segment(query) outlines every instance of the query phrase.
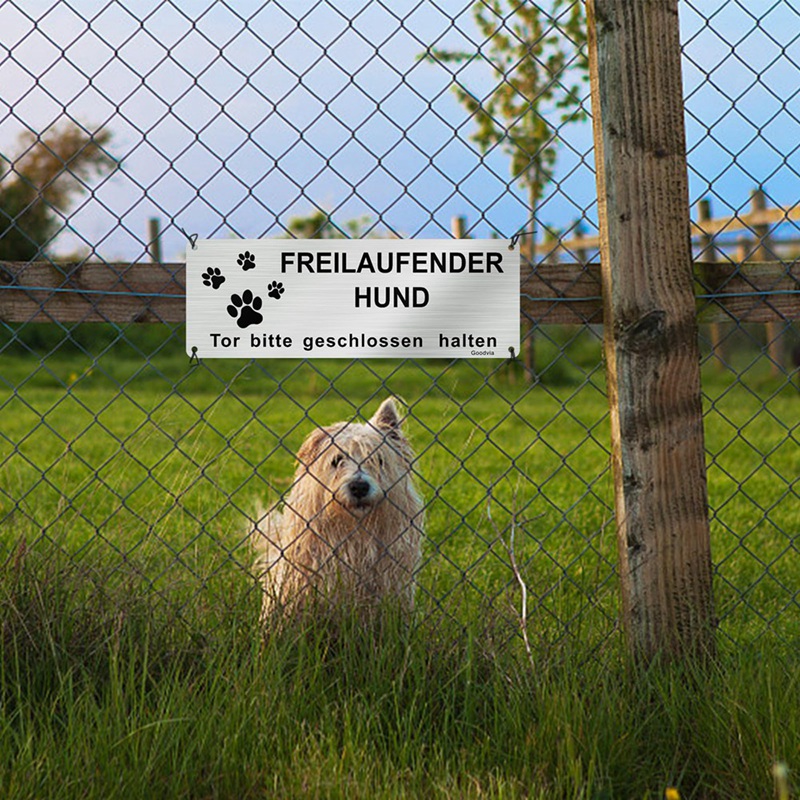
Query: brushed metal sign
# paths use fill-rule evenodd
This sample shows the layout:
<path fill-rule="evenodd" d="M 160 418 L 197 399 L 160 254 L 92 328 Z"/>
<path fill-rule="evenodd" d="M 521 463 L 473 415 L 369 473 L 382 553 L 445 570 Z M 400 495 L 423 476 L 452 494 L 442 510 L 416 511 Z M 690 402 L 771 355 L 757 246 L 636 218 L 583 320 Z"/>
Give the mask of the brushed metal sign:
<path fill-rule="evenodd" d="M 205 358 L 506 358 L 519 351 L 519 251 L 511 249 L 509 240 L 309 240 L 291 239 L 233 240 L 199 240 L 187 254 L 187 282 L 186 339 L 187 353 Z"/>

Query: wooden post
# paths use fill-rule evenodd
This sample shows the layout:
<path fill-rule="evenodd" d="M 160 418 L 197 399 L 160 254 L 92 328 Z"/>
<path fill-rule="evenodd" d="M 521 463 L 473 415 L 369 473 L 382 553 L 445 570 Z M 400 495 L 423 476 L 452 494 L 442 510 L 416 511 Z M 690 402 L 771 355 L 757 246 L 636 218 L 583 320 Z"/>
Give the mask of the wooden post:
<path fill-rule="evenodd" d="M 724 355 L 722 347 L 721 325 L 717 322 L 711 322 L 709 326 L 711 342 L 711 354 L 717 369 L 721 370 L 725 367 Z M 714 237 L 709 233 L 705 232 L 700 235 L 699 244 L 701 249 L 700 260 L 707 263 L 713 263 L 717 261 Z M 698 227 L 704 230 L 712 218 L 710 199 L 704 198 L 697 203 L 697 211 Z"/>
<path fill-rule="evenodd" d="M 780 326 L 778 322 L 772 321 L 765 324 L 766 347 L 771 363 L 771 372 L 773 376 L 779 375 L 781 371 L 782 361 L 780 337 Z M 769 236 L 769 225 L 754 225 L 752 229 L 755 237 L 755 244 L 751 258 L 757 262 L 764 262 L 774 260 L 775 256 L 771 251 L 771 246 Z M 755 213 L 766 210 L 766 196 L 762 188 L 756 188 L 751 195 L 751 211 Z"/>
<path fill-rule="evenodd" d="M 587 263 L 587 252 L 586 248 L 581 246 L 581 242 L 585 237 L 585 231 L 582 224 L 578 223 L 574 230 L 574 247 L 575 257 L 578 263 L 582 265 Z"/>
<path fill-rule="evenodd" d="M 749 258 L 751 253 L 751 243 L 745 236 L 739 236 L 736 241 L 736 261 L 739 266 L 740 270 Z"/>
<path fill-rule="evenodd" d="M 161 263 L 162 258 L 161 245 L 161 239 L 160 218 L 154 217 L 149 219 L 148 224 L 148 236 L 149 240 L 148 247 L 152 263 Z"/>
<path fill-rule="evenodd" d="M 600 224 L 605 337 L 619 557 L 624 625 L 631 650 L 637 660 L 648 662 L 658 654 L 671 658 L 714 653 L 714 615 L 696 312 L 693 288 L 677 0 L 588 0 L 587 7 L 588 34 Z"/>
<path fill-rule="evenodd" d="M 524 366 L 523 379 L 525 383 L 531 384 L 536 380 L 535 357 L 534 323 L 525 318 L 523 322 L 521 334 L 521 359 Z M 520 245 L 520 251 L 523 258 L 527 260 L 534 268 L 537 263 L 535 235 L 521 238 Z M 514 364 L 510 364 L 509 376 L 513 376 Z M 535 221 L 533 225 L 535 231 Z"/>
<path fill-rule="evenodd" d="M 451 219 L 451 236 L 456 239 L 461 239 L 465 238 L 466 228 L 466 217 L 462 216 L 453 216 Z"/>

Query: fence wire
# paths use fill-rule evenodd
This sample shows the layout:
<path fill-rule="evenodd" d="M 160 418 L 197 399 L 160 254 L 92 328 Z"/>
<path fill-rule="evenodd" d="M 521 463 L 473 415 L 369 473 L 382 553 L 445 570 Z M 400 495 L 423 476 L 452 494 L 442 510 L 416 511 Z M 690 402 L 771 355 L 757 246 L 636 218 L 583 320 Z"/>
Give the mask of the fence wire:
<path fill-rule="evenodd" d="M 102 305 L 75 282 L 92 264 L 130 264 L 109 292 L 135 293 L 134 264 L 183 261 L 190 237 L 509 237 L 522 232 L 530 261 L 597 263 L 597 215 L 581 7 L 564 1 L 536 10 L 515 2 L 491 4 L 363 0 L 355 4 L 272 2 L 181 4 L 151 0 L 135 5 L 32 0 L 24 5 L 0 2 L 4 49 L 0 62 L 0 141 L 2 145 L 0 340 L 0 560 L 38 552 L 84 567 L 102 587 L 137 582 L 196 626 L 242 608 L 256 613 L 261 600 L 248 533 L 261 509 L 286 498 L 302 440 L 316 427 L 370 418 L 385 397 L 401 397 L 414 456 L 411 470 L 425 506 L 425 528 L 416 576 L 420 613 L 468 620 L 490 616 L 506 638 L 524 631 L 544 644 L 574 640 L 600 647 L 614 638 L 619 611 L 602 330 L 598 325 L 549 325 L 522 315 L 525 352 L 515 361 L 205 361 L 191 367 L 183 349 L 184 327 L 157 311 L 136 322 Z M 791 313 L 759 325 L 742 316 L 706 323 L 718 306 L 713 285 L 700 313 L 716 602 L 722 632 L 737 643 L 772 634 L 788 639 L 798 633 L 798 337 Z M 732 0 L 714 7 L 682 1 L 688 154 L 696 260 L 721 264 L 780 262 L 788 274 L 797 254 L 798 133 L 800 60 L 796 9 L 780 0 L 759 14 Z M 37 311 L 24 318 L 8 261 L 42 270 Z M 91 310 L 78 320 L 51 308 L 60 293 L 91 300 Z M 526 109 L 505 117 L 493 101 L 503 87 Z M 537 69 L 525 76 L 515 49 L 522 46 Z M 537 73 L 555 87 L 551 95 L 531 81 Z M 153 298 L 180 288 L 153 288 Z"/>

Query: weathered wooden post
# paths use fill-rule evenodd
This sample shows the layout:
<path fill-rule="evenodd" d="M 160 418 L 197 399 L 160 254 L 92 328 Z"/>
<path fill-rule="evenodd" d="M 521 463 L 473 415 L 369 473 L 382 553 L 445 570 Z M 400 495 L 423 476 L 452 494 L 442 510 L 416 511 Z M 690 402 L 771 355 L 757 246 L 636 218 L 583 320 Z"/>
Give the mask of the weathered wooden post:
<path fill-rule="evenodd" d="M 696 312 L 693 284 L 677 0 L 588 0 L 587 9 L 595 150 L 600 219 L 605 338 L 624 625 L 633 655 L 646 662 L 659 654 L 671 659 L 714 651 L 714 615 Z"/>
<path fill-rule="evenodd" d="M 581 224 L 579 224 L 575 227 L 573 236 L 575 245 L 575 256 L 578 262 L 582 265 L 587 264 L 587 250 L 583 247 L 580 246 L 580 242 L 585 238 L 585 231 Z"/>
<path fill-rule="evenodd" d="M 782 361 L 780 334 L 780 324 L 776 321 L 772 321 L 765 324 L 766 347 L 771 362 L 770 367 L 772 376 L 777 376 L 781 373 Z M 756 262 L 764 262 L 776 260 L 776 257 L 772 251 L 770 239 L 770 224 L 757 224 L 752 225 L 752 231 L 755 237 L 755 243 L 751 258 Z M 766 210 L 766 196 L 762 188 L 756 188 L 751 195 L 751 212 L 755 215 Z"/>
<path fill-rule="evenodd" d="M 466 235 L 466 223 L 467 221 L 465 216 L 453 216 L 451 219 L 451 234 L 454 239 L 463 239 Z"/>
<path fill-rule="evenodd" d="M 707 263 L 717 263 L 717 254 L 713 235 L 705 229 L 712 219 L 711 210 L 711 201 L 707 197 L 699 201 L 697 205 L 697 216 L 698 226 L 703 232 L 700 237 L 701 261 Z M 721 324 L 717 322 L 711 322 L 709 326 L 711 342 L 711 353 L 718 370 L 723 369 L 725 364 L 722 342 Z"/>
<path fill-rule="evenodd" d="M 148 249 L 150 254 L 151 262 L 156 263 L 161 263 L 162 258 L 161 245 L 161 224 L 159 218 L 153 217 L 148 220 L 148 239 L 149 237 Z"/>

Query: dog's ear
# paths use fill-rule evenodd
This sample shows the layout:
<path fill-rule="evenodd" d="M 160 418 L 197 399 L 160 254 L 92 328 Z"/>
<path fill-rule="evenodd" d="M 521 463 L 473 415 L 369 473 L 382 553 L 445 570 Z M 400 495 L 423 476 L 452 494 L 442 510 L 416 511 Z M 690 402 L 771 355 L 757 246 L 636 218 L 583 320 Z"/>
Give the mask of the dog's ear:
<path fill-rule="evenodd" d="M 387 435 L 392 435 L 398 437 L 402 436 L 402 422 L 396 407 L 394 399 L 390 397 L 385 400 L 378 409 L 370 420 L 370 424 Z"/>
<path fill-rule="evenodd" d="M 327 430 L 323 428 L 317 428 L 306 438 L 298 451 L 297 456 L 298 465 L 303 468 L 308 469 L 319 456 L 324 449 L 330 444 L 332 437 L 331 433 Z"/>

